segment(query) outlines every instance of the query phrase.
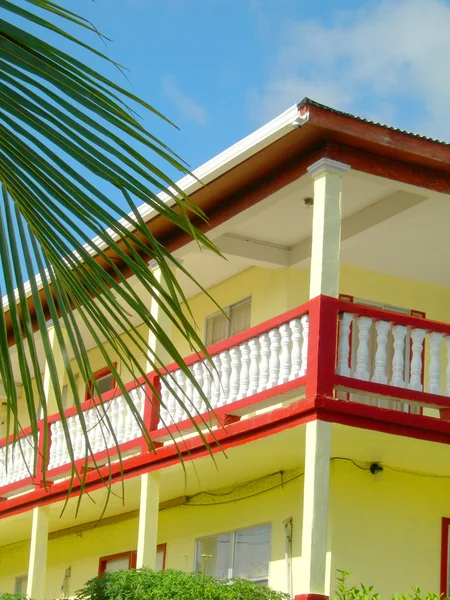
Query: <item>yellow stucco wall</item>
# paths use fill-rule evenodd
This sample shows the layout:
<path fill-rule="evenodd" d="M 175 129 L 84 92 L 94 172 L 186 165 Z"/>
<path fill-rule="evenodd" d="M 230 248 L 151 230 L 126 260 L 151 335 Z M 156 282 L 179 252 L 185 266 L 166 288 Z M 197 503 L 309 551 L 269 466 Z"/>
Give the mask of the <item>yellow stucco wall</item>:
<path fill-rule="evenodd" d="M 195 539 L 202 537 L 271 522 L 272 537 L 269 579 L 271 586 L 286 591 L 285 535 L 283 521 L 292 516 L 294 520 L 293 561 L 294 576 L 298 577 L 300 569 L 302 497 L 302 478 L 300 477 L 285 485 L 250 498 L 213 506 L 180 506 L 161 511 L 159 520 L 158 543 L 167 543 L 166 568 L 193 571 L 195 556 Z M 65 569 L 71 565 L 70 596 L 90 578 L 97 575 L 99 558 L 103 556 L 136 549 L 138 524 L 137 519 L 131 519 L 114 524 L 96 527 L 91 530 L 51 539 L 48 546 L 48 561 L 45 598 L 58 598 Z M 28 544 L 24 542 L 0 548 L 0 591 L 12 592 L 14 587 L 14 576 L 27 573 Z"/>
<path fill-rule="evenodd" d="M 307 301 L 309 293 L 309 270 L 283 269 L 279 270 L 254 267 L 241 272 L 208 290 L 220 306 L 226 307 L 248 297 L 252 297 L 251 314 L 251 325 L 256 325 Z M 414 281 L 389 276 L 348 266 L 341 265 L 340 292 L 360 298 L 425 312 L 428 318 L 440 321 L 450 322 L 450 289 Z M 215 305 L 204 295 L 198 295 L 190 299 L 190 305 L 200 336 L 204 340 L 206 317 L 217 311 Z M 92 349 L 88 354 L 94 371 L 103 367 L 105 363 L 99 349 Z M 178 332 L 173 330 L 173 340 L 183 356 L 191 353 L 187 343 Z M 125 381 L 133 379 L 133 373 L 128 372 L 122 364 L 117 365 Z M 23 401 L 21 415 L 24 426 L 28 423 Z M 84 383 L 79 379 L 80 393 L 84 394 Z M 145 327 L 141 326 L 140 330 L 145 336 Z M 67 405 L 71 405 L 70 392 Z M 145 365 L 144 356 L 140 364 Z M 445 357 L 442 357 L 444 367 Z M 444 378 L 445 367 L 442 372 Z"/>
<path fill-rule="evenodd" d="M 382 598 L 390 598 L 392 594 L 412 592 L 412 586 L 419 586 L 423 591 L 439 593 L 441 542 L 441 518 L 450 516 L 450 479 L 431 478 L 384 469 L 380 481 L 367 471 L 362 471 L 350 463 L 336 461 L 331 468 L 330 527 L 329 532 L 332 551 L 331 570 L 333 574 L 332 595 L 336 588 L 334 577 L 338 568 L 352 572 L 348 582 L 352 585 L 362 583 L 375 586 L 375 591 L 380 593 Z"/>

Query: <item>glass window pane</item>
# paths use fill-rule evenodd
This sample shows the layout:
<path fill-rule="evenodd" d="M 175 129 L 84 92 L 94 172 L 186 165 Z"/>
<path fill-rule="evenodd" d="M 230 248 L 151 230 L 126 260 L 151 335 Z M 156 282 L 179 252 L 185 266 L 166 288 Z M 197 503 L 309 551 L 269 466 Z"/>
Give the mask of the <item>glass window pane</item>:
<path fill-rule="evenodd" d="M 225 534 L 215 537 L 210 537 L 197 541 L 197 555 L 196 572 L 203 572 L 205 568 L 206 574 L 221 579 L 227 579 L 229 576 L 231 541 L 231 534 Z M 206 554 L 206 558 L 201 556 Z"/>
<path fill-rule="evenodd" d="M 270 559 L 271 541 L 271 529 L 269 524 L 249 529 L 235 532 L 233 577 L 240 577 L 246 579 L 267 579 Z"/>
<path fill-rule="evenodd" d="M 121 570 L 129 570 L 129 556 L 106 560 L 106 566 L 105 571 L 111 572 L 115 572 Z"/>
<path fill-rule="evenodd" d="M 231 336 L 246 330 L 250 327 L 251 307 L 251 303 L 250 298 L 249 300 L 238 304 L 232 307 L 231 308 L 230 321 L 231 319 L 231 329 L 230 334 Z"/>
<path fill-rule="evenodd" d="M 156 556 L 156 562 L 155 571 L 163 571 L 164 567 L 164 554 L 165 554 L 164 550 L 158 550 Z"/>
<path fill-rule="evenodd" d="M 14 593 L 26 595 L 27 581 L 27 577 L 28 576 L 24 575 L 23 576 L 19 576 L 15 578 Z"/>
<path fill-rule="evenodd" d="M 109 391 L 113 388 L 113 376 L 110 372 L 104 376 L 96 380 L 99 389 L 99 393 L 102 394 Z"/>
<path fill-rule="evenodd" d="M 227 328 L 228 320 L 223 314 L 219 314 L 208 318 L 206 326 L 206 345 L 209 345 L 217 343 L 227 338 Z"/>

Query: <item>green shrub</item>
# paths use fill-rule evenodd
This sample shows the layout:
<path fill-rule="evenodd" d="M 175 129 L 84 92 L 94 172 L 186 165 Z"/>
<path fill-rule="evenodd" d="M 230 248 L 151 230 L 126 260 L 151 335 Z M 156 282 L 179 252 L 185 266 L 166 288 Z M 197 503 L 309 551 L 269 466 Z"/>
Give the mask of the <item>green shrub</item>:
<path fill-rule="evenodd" d="M 0 593 L 0 600 L 25 600 L 26 596 L 21 594 L 15 593 Z"/>
<path fill-rule="evenodd" d="M 241 579 L 225 581 L 219 581 L 211 577 L 195 573 L 185 573 L 173 570 L 168 570 L 161 572 L 156 572 L 145 568 L 137 570 L 120 571 L 112 573 L 106 573 L 100 578 L 94 578 L 87 582 L 85 586 L 77 592 L 76 600 L 290 600 L 286 595 Z"/>
<path fill-rule="evenodd" d="M 335 600 L 379 600 L 379 593 L 373 593 L 373 586 L 367 586 L 360 584 L 359 586 L 347 587 L 347 579 L 350 574 L 348 571 L 338 570 L 337 580 L 338 584 Z M 392 600 L 450 600 L 447 598 L 442 598 L 441 594 L 427 593 L 423 594 L 419 588 L 413 588 L 413 592 L 410 594 L 396 594 L 392 596 Z"/>

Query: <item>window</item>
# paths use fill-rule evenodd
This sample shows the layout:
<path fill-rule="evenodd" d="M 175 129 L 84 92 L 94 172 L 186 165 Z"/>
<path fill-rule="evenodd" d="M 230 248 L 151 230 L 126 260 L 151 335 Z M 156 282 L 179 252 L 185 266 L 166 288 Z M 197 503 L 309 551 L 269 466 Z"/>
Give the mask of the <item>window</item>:
<path fill-rule="evenodd" d="M 14 592 L 15 594 L 19 594 L 26 595 L 27 587 L 27 575 L 21 575 L 15 577 L 14 588 Z"/>
<path fill-rule="evenodd" d="M 98 387 L 99 394 L 101 395 L 109 391 L 114 388 L 115 384 L 115 380 L 111 371 L 108 366 L 93 373 L 93 377 Z M 90 382 L 86 390 L 86 400 L 92 399 L 97 396 L 97 391 L 96 391 L 92 382 Z"/>
<path fill-rule="evenodd" d="M 132 569 L 136 568 L 136 551 L 130 551 L 107 556 L 100 558 L 99 563 L 99 576 L 106 572 L 116 572 L 116 571 Z M 166 556 L 166 544 L 157 545 L 156 566 L 155 570 L 158 571 L 165 570 Z"/>
<path fill-rule="evenodd" d="M 215 344 L 247 329 L 250 327 L 251 307 L 251 298 L 247 298 L 237 303 L 224 308 L 224 313 L 218 312 L 206 318 L 206 345 Z"/>
<path fill-rule="evenodd" d="M 196 572 L 203 572 L 219 579 L 225 579 L 239 577 L 264 585 L 268 585 L 269 566 L 271 547 L 271 525 L 262 525 L 252 528 L 200 539 L 196 544 Z"/>

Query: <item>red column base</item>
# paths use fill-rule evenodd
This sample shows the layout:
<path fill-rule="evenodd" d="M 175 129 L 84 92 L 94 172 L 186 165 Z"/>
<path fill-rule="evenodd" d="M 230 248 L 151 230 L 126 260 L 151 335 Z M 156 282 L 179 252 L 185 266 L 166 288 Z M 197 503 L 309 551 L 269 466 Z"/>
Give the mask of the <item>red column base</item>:
<path fill-rule="evenodd" d="M 296 595 L 294 599 L 295 600 L 329 600 L 328 596 L 319 594 L 313 594 L 309 593 L 311 594 L 304 594 Z"/>

